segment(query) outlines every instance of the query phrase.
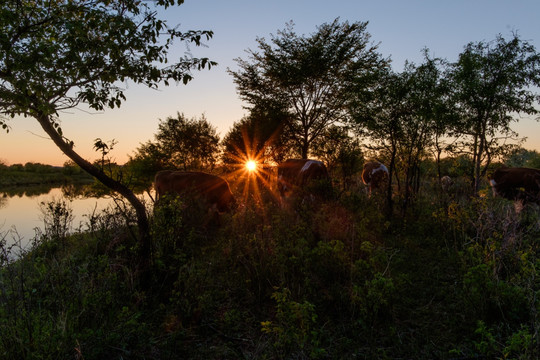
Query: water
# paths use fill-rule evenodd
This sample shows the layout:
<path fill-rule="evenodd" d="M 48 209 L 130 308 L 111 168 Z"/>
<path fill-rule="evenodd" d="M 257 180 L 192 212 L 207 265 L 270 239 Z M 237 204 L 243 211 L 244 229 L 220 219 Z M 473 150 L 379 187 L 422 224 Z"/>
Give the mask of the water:
<path fill-rule="evenodd" d="M 43 212 L 41 208 L 40 204 L 64 199 L 68 202 L 68 206 L 72 211 L 74 219 L 72 223 L 72 228 L 76 229 L 87 220 L 86 216 L 95 212 L 98 213 L 110 205 L 114 205 L 113 199 L 106 197 L 98 198 L 94 197 L 74 196 L 66 197 L 61 188 L 41 189 L 40 190 L 32 189 L 25 189 L 17 193 L 0 191 L 0 239 L 4 238 L 8 245 L 20 240 L 22 246 L 26 248 L 36 234 L 36 229 L 44 230 Z"/>

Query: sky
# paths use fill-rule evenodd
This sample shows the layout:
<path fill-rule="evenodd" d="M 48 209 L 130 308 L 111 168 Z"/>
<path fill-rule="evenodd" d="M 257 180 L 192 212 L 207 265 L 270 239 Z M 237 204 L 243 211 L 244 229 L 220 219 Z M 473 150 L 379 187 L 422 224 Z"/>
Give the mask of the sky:
<path fill-rule="evenodd" d="M 279 0 L 269 1 L 247 0 L 186 0 L 183 5 L 167 9 L 161 13 L 171 26 L 179 25 L 179 30 L 213 30 L 215 35 L 202 48 L 178 43 L 169 60 L 188 51 L 196 57 L 207 57 L 219 63 L 211 69 L 193 73 L 195 79 L 186 85 L 173 83 L 168 87 L 163 86 L 154 91 L 128 82 L 124 84 L 127 99 L 120 108 L 97 113 L 83 108 L 61 113 L 60 120 L 64 136 L 75 142 L 75 150 L 88 160 L 95 160 L 100 156 L 93 148 L 94 140 L 99 138 L 105 142 L 114 140 L 116 144 L 110 155 L 113 160 L 121 164 L 126 162 L 140 144 L 154 139 L 160 121 L 181 112 L 189 118 L 205 116 L 216 128 L 222 139 L 236 120 L 240 120 L 246 113 L 228 69 L 237 70 L 236 58 L 248 59 L 246 49 L 258 50 L 256 39 L 260 37 L 268 39 L 292 21 L 297 35 L 315 33 L 317 26 L 338 18 L 342 21 L 368 21 L 367 31 L 383 56 L 391 58 L 394 71 L 401 71 L 406 60 L 419 64 L 422 60 L 422 49 L 428 48 L 432 56 L 454 61 L 467 43 L 494 40 L 499 33 L 507 39 L 515 32 L 540 52 L 540 0 L 455 0 L 451 1 L 419 0 L 323 0 Z M 28 118 L 11 119 L 9 133 L 0 130 L 0 161 L 9 164 L 36 162 L 53 165 L 61 165 L 68 159 L 46 136 L 35 120 Z M 523 116 L 512 126 L 520 135 L 529 138 L 523 147 L 540 151 L 540 124 L 531 117 Z"/>

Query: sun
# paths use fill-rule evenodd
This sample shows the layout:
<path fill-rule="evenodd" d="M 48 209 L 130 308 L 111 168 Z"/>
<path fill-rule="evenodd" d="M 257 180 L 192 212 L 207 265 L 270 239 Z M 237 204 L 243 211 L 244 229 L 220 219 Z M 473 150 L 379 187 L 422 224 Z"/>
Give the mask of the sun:
<path fill-rule="evenodd" d="M 248 160 L 246 163 L 246 167 L 249 172 L 252 172 L 256 170 L 257 168 L 257 164 L 256 162 L 252 160 Z"/>
<path fill-rule="evenodd" d="M 257 204 L 262 204 L 263 196 L 276 196 L 273 187 L 273 180 L 274 168 L 269 160 L 265 155 L 268 147 L 272 145 L 272 139 L 267 140 L 262 146 L 258 141 L 252 140 L 248 133 L 243 130 L 242 135 L 243 143 L 232 144 L 233 150 L 228 154 L 231 163 L 235 168 L 229 178 L 234 181 L 234 191 L 241 192 L 241 197 L 244 203 L 253 201 Z"/>

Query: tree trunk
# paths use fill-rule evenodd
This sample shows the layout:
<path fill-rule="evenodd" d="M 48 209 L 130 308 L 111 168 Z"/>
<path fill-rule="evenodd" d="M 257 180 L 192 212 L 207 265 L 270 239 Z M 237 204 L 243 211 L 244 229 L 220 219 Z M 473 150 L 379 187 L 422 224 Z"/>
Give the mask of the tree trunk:
<path fill-rule="evenodd" d="M 121 183 L 109 177 L 100 169 L 90 163 L 73 150 L 73 144 L 65 141 L 63 137 L 55 128 L 49 116 L 45 115 L 36 116 L 37 120 L 43 129 L 66 156 L 67 156 L 85 171 L 97 179 L 106 186 L 126 198 L 136 211 L 137 221 L 140 239 L 139 261 L 143 268 L 149 264 L 151 245 L 150 228 L 145 206 L 135 195 L 131 190 Z"/>
<path fill-rule="evenodd" d="M 477 195 L 480 188 L 481 165 L 483 153 L 485 152 L 486 140 L 485 142 L 486 134 L 486 127 L 484 121 L 481 126 L 481 132 L 479 135 L 479 142 L 476 161 L 475 165 L 474 174 L 474 187 L 475 195 Z"/>
<path fill-rule="evenodd" d="M 441 154 L 442 150 L 440 148 L 438 144 L 436 146 L 436 158 L 437 176 L 440 184 L 441 176 Z"/>
<path fill-rule="evenodd" d="M 392 217 L 393 211 L 392 188 L 392 178 L 394 173 L 395 167 L 395 161 L 397 150 L 396 145 L 392 142 L 392 147 L 390 163 L 388 169 L 389 172 L 389 176 L 387 188 L 387 192 L 386 197 L 387 195 L 386 208 L 386 216 L 389 221 Z"/>
<path fill-rule="evenodd" d="M 475 173 L 476 169 L 476 165 L 479 160 L 478 161 L 479 156 L 478 151 L 478 134 L 477 132 L 474 136 L 473 151 L 473 164 L 472 173 L 470 173 L 470 178 L 472 181 L 472 185 L 473 195 L 476 194 L 476 178 Z"/>
<path fill-rule="evenodd" d="M 309 146 L 309 142 L 306 140 L 308 139 L 304 139 L 303 143 L 302 144 L 302 155 L 301 153 L 302 159 L 308 159 Z"/>

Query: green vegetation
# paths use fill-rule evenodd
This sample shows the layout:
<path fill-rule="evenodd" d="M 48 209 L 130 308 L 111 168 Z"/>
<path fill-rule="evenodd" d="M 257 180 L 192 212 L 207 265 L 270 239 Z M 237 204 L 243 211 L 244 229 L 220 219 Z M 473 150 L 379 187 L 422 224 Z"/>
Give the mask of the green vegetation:
<path fill-rule="evenodd" d="M 8 188 L 16 186 L 45 185 L 58 185 L 68 183 L 88 183 L 93 181 L 91 176 L 82 171 L 79 167 L 68 162 L 62 167 L 52 167 L 54 166 L 28 162 L 24 165 L 20 164 L 16 164 L 9 166 L 0 163 L 0 188 Z"/>
<path fill-rule="evenodd" d="M 154 88 L 171 81 L 188 83 L 194 70 L 215 65 L 208 59 L 188 56 L 169 62 L 173 42 L 200 44 L 214 35 L 211 31 L 180 31 L 159 18 L 156 8 L 180 5 L 183 1 L 100 1 L 40 2 L 26 0 L 2 4 L 0 30 L 0 125 L 4 130 L 19 115 L 33 117 L 53 141 L 76 165 L 60 169 L 34 164 L 3 166 L 0 178 L 8 185 L 50 181 L 80 176 L 80 168 L 103 184 L 101 190 L 120 194 L 130 205 L 90 215 L 86 225 L 70 230 L 71 209 L 63 201 L 44 204 L 45 228 L 28 250 L 18 249 L 17 240 L 0 233 L 0 357 L 7 359 L 189 359 L 479 358 L 522 359 L 539 358 L 539 249 L 540 225 L 537 206 L 516 213 L 511 203 L 490 197 L 483 187 L 487 171 L 501 158 L 510 166 L 538 166 L 539 154 L 521 149 L 510 126 L 518 114 L 537 115 L 540 55 L 530 44 L 516 36 L 467 44 L 455 63 L 430 57 L 427 49 L 422 65 L 407 63 L 402 73 L 394 72 L 371 43 L 366 22 L 322 24 L 314 34 L 298 36 L 290 25 L 268 41 L 258 38 L 259 51 L 248 51 L 248 60 L 238 59 L 239 72 L 230 72 L 250 112 L 224 137 L 222 160 L 228 166 L 252 157 L 266 165 L 291 157 L 317 156 L 325 160 L 336 184 L 334 194 L 320 203 L 299 200 L 285 210 L 276 205 L 274 194 L 244 192 L 240 183 L 232 186 L 243 205 L 231 214 L 213 216 L 194 199 L 164 199 L 154 212 L 135 195 L 136 188 L 148 189 L 152 175 L 162 167 L 212 170 L 218 163 L 218 136 L 206 118 L 188 120 L 181 113 L 162 122 L 155 140 L 144 144 L 125 167 L 113 163 L 108 156 L 117 142 L 95 139 L 94 148 L 102 158 L 92 163 L 80 157 L 60 126 L 59 113 L 84 103 L 96 111 L 119 106 L 125 99 L 124 90 L 115 84 L 129 80 Z M 368 199 L 356 180 L 363 160 L 374 157 L 388 165 L 391 180 L 385 193 Z M 450 193 L 442 193 L 437 179 L 448 174 L 456 178 Z"/>
<path fill-rule="evenodd" d="M 185 115 L 178 113 L 176 117 L 168 117 L 164 120 L 160 120 L 157 132 L 154 137 L 155 141 L 148 141 L 137 148 L 134 155 L 129 162 L 129 167 L 146 183 L 152 182 L 155 175 L 159 170 L 174 168 L 184 170 L 190 170 L 211 169 L 215 167 L 220 151 L 219 147 L 220 139 L 215 128 L 203 115 L 199 118 L 188 119 Z"/>
<path fill-rule="evenodd" d="M 214 217 L 193 199 L 169 199 L 154 211 L 151 223 L 153 249 L 149 274 L 138 273 L 137 242 L 131 234 L 136 215 L 111 209 L 91 217 L 84 227 L 68 235 L 70 208 L 64 203 L 52 203 L 45 207 L 46 230 L 18 260 L 13 260 L 4 237 L 0 280 L 0 353 L 4 359 L 56 359 L 60 358 L 99 359 L 317 359 L 474 358 L 527 359 L 538 358 L 540 243 L 540 225 L 537 208 L 526 208 L 517 216 L 511 203 L 488 196 L 472 199 L 439 193 L 437 186 L 425 186 L 406 216 L 383 217 L 383 198 L 367 198 L 361 188 L 353 188 L 333 200 L 315 204 L 299 201 L 288 209 L 279 208 L 268 193 L 263 192 L 260 199 L 245 199 L 245 206 L 230 214 Z"/>

